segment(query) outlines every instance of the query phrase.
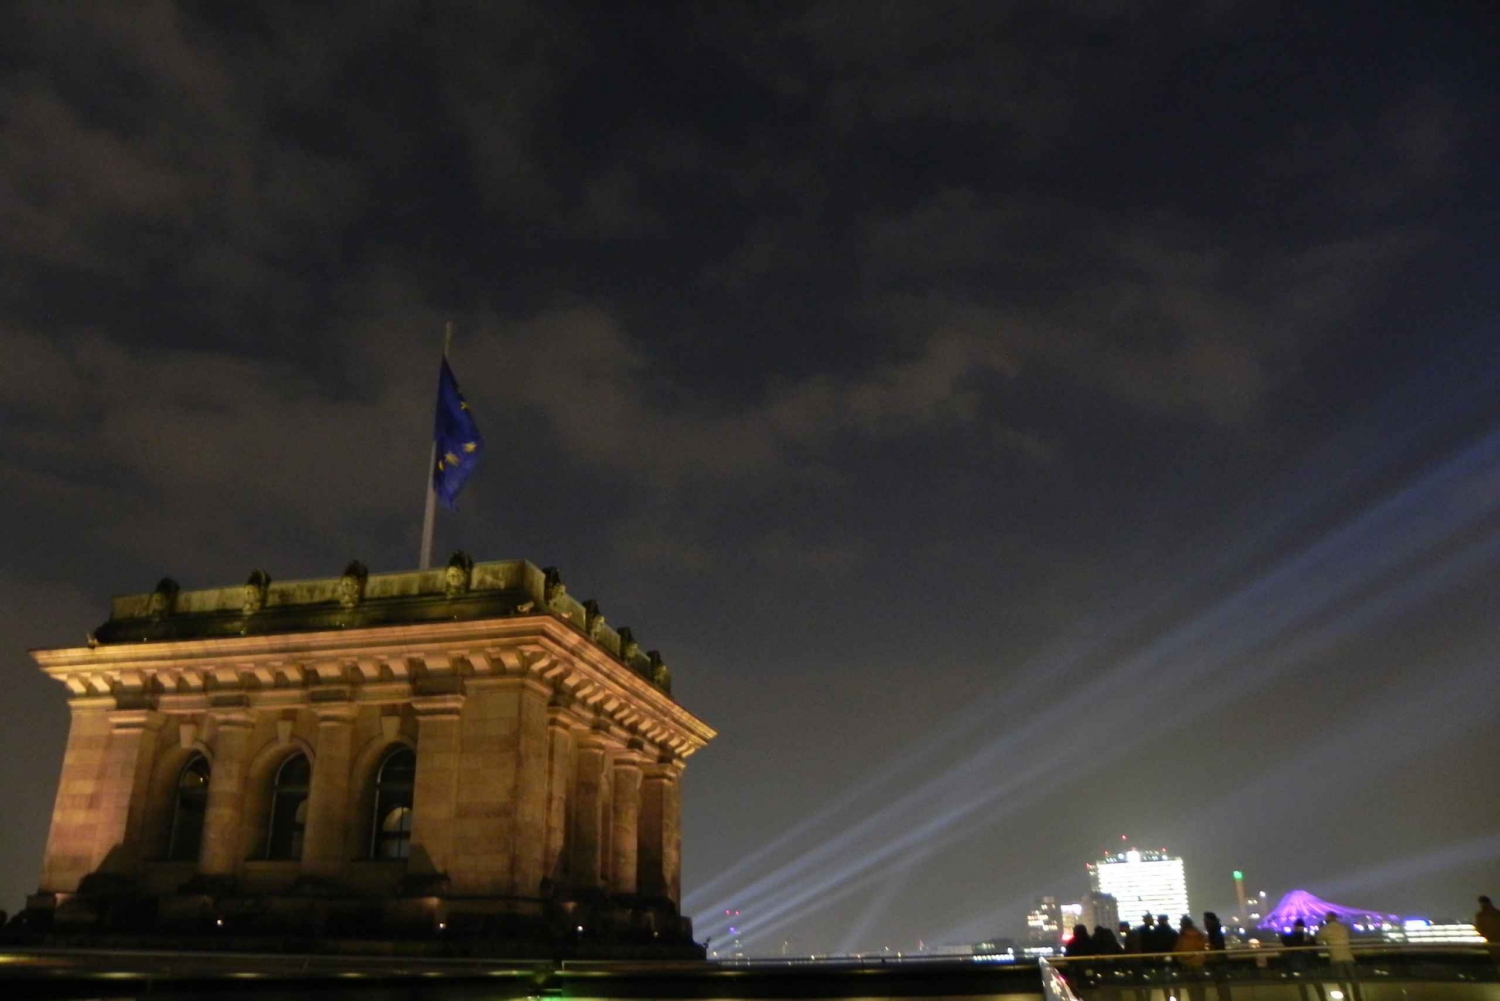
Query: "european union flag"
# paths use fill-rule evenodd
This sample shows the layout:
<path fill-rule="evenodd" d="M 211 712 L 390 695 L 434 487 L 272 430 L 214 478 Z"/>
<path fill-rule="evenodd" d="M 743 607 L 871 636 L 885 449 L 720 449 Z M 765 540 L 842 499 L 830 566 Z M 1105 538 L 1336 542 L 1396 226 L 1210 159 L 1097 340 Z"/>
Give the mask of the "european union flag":
<path fill-rule="evenodd" d="M 435 495 L 450 509 L 455 507 L 455 499 L 476 466 L 483 444 L 482 437 L 445 357 L 440 369 L 435 424 L 435 446 L 436 458 L 432 481 Z"/>

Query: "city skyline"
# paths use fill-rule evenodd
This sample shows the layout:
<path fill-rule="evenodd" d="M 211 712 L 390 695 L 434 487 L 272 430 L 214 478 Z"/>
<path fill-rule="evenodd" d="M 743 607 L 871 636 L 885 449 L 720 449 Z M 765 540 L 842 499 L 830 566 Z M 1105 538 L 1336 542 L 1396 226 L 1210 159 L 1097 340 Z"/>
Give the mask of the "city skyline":
<path fill-rule="evenodd" d="M 797 2 L 765 8 L 512 0 L 492 4 L 22 3 L 0 7 L 0 518 L 0 669 L 6 681 L 0 908 L 14 912 L 37 886 L 69 713 L 26 649 L 85 645 L 115 595 L 238 584 L 258 569 L 279 582 L 410 571 L 419 560 L 438 368 L 451 321 L 450 364 L 483 431 L 484 453 L 452 511 L 438 511 L 434 552 L 562 567 L 616 628 L 648 628 L 681 700 L 720 732 L 684 778 L 682 900 L 699 940 L 735 929 L 747 953 L 976 941 L 1019 928 L 1036 896 L 1082 899 L 1086 862 L 1119 837 L 1181 856 L 1194 911 L 1237 907 L 1232 872 L 1273 896 L 1292 889 L 1393 913 L 1464 917 L 1478 893 L 1500 894 L 1500 830 L 1482 776 L 1500 752 L 1500 621 L 1493 609 L 1500 564 L 1500 276 L 1492 245 L 1500 79 L 1485 11 L 1335 4 L 1088 7 L 1049 4 Z"/>

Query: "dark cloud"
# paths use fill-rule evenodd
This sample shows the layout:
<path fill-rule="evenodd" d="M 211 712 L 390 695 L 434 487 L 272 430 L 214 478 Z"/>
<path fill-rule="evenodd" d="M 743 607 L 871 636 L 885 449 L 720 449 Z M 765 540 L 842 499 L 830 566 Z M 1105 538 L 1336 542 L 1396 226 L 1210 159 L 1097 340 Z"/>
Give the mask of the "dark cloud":
<path fill-rule="evenodd" d="M 355 555 L 378 567 L 409 565 L 415 552 L 435 351 L 444 319 L 457 321 L 454 363 L 492 447 L 439 543 L 555 564 L 668 653 L 683 699 L 725 734 L 690 772 L 687 881 L 702 883 L 950 721 L 979 692 L 1015 690 L 1040 649 L 1102 638 L 1146 594 L 1174 592 L 1208 554 L 1245 554 L 1195 598 L 1203 604 L 1409 481 L 1496 416 L 1457 403 L 1495 358 L 1471 339 L 1496 305 L 1488 256 L 1493 66 L 1463 20 L 1226 2 L 1186 14 L 1171 5 L 804 3 L 765 8 L 517 3 L 212 6 L 151 2 L 127 5 L 10 4 L 0 17 L 0 517 L 8 527 L 0 612 L 21 740 L 49 775 L 65 721 L 60 698 L 19 653 L 27 645 L 74 642 L 104 614 L 105 598 L 172 573 L 188 584 L 332 572 Z M 1370 871 L 1426 851 L 1413 824 L 1364 845 L 1340 833 L 1381 821 L 1379 806 L 1349 801 L 1337 823 L 1265 807 L 1242 831 L 1199 825 L 1173 769 L 1218 782 L 1199 754 L 1144 747 L 1141 768 L 1109 785 L 1078 770 L 1072 791 L 984 821 L 947 847 L 894 858 L 893 879 L 852 892 L 818 921 L 784 931 L 819 948 L 1008 922 L 1032 892 L 1073 892 L 1079 865 L 1121 827 L 1181 849 L 1199 886 L 1237 865 L 1274 880 Z M 1440 614 L 1413 615 L 1402 647 L 1368 641 L 1305 666 L 1334 686 L 1316 712 L 1288 676 L 1237 692 L 1190 721 L 1150 717 L 1141 724 L 1167 736 L 1186 726 L 1253 790 L 1297 771 L 1260 758 L 1271 704 L 1293 731 L 1392 711 L 1377 685 L 1362 701 L 1336 698 L 1366 672 L 1409 686 L 1421 666 L 1491 638 L 1458 585 Z M 1446 842 L 1481 845 L 1492 819 L 1456 778 L 1422 771 L 1423 756 L 1453 753 L 1434 712 L 1404 721 L 1414 754 L 1391 756 L 1391 774 L 1452 796 Z M 13 903 L 31 886 L 52 789 L 18 772 L 7 793 L 17 812 L 0 887 Z M 1391 909 L 1445 906 L 1485 873 L 1470 860 L 1396 902 Z M 991 732 L 1020 725 L 998 710 Z"/>

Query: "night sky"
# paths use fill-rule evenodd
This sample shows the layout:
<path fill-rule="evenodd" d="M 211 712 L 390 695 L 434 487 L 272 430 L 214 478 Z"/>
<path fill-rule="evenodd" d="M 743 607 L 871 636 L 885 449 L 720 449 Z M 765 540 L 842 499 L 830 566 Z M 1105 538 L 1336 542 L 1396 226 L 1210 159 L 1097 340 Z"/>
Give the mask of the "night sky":
<path fill-rule="evenodd" d="M 1430 917 L 1470 915 L 1477 892 L 1500 893 L 1500 299 L 1496 31 L 1484 4 L 971 4 L 859 1 L 805 4 L 6 4 L 0 14 L 0 661 L 5 682 L 0 741 L 0 907 L 14 911 L 35 887 L 67 723 L 64 690 L 34 669 L 27 647 L 81 644 L 113 594 L 148 590 L 165 574 L 189 588 L 240 583 L 257 566 L 279 579 L 336 575 L 354 557 L 378 572 L 415 566 L 442 324 L 456 323 L 452 363 L 489 445 L 456 513 L 440 518 L 437 549 L 560 566 L 569 589 L 665 655 L 679 700 L 721 732 L 686 773 L 684 890 L 701 935 L 726 933 L 704 913 L 734 907 L 750 952 L 899 947 L 1017 933 L 1032 896 L 1083 892 L 1086 864 L 1122 836 L 1185 856 L 1193 908 L 1233 911 L 1232 868 L 1272 895 L 1300 886 L 1342 903 Z"/>

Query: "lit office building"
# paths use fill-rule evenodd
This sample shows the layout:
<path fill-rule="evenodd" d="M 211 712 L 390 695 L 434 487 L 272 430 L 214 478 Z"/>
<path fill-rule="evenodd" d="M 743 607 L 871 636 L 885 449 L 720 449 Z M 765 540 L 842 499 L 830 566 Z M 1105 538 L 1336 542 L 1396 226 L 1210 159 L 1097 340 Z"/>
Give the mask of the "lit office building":
<path fill-rule="evenodd" d="M 1190 914 L 1183 859 L 1169 855 L 1164 851 L 1142 851 L 1131 849 L 1087 866 L 1094 893 L 1107 894 L 1115 899 L 1118 913 L 1134 923 L 1143 913 L 1168 914 L 1174 922 L 1183 915 Z"/>
<path fill-rule="evenodd" d="M 1075 926 L 1083 922 L 1082 905 L 1078 903 L 1060 905 L 1060 919 L 1061 939 L 1066 942 L 1071 940 Z"/>
<path fill-rule="evenodd" d="M 1404 920 L 1400 931 L 1384 929 L 1383 937 L 1389 941 L 1398 942 L 1402 941 L 1419 944 L 1444 944 L 1485 945 L 1486 941 L 1473 924 L 1466 922 L 1434 922 L 1420 918 Z M 1372 925 L 1369 930 L 1376 930 Z"/>
<path fill-rule="evenodd" d="M 1062 936 L 1061 909 L 1055 896 L 1043 896 L 1036 899 L 1034 907 L 1027 915 L 1027 941 L 1029 945 L 1044 946 L 1057 946 Z"/>

